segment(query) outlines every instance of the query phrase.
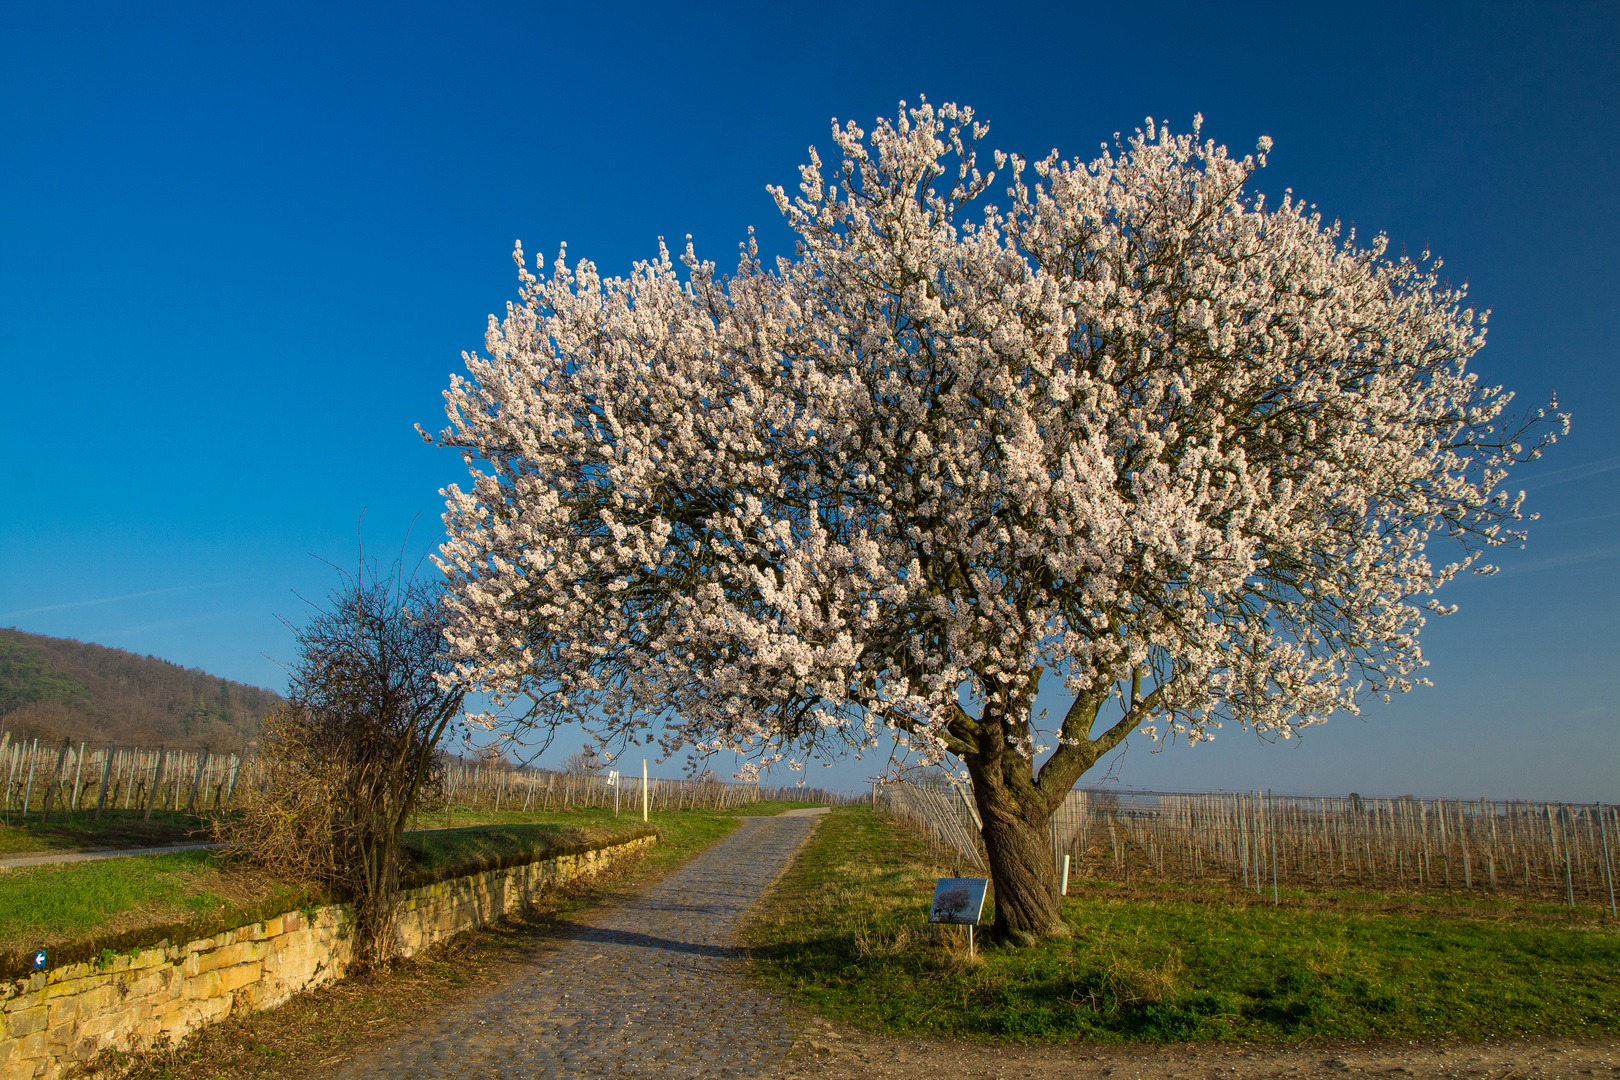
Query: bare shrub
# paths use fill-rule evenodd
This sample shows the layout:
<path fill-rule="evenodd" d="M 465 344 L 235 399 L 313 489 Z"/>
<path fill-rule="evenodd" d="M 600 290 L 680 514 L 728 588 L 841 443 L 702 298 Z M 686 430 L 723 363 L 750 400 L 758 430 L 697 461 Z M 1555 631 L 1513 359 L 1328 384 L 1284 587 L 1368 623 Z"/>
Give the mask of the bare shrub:
<path fill-rule="evenodd" d="M 567 757 L 561 765 L 561 771 L 567 775 L 580 776 L 597 776 L 606 770 L 607 764 L 595 747 L 587 745 Z"/>
<path fill-rule="evenodd" d="M 390 955 L 404 825 L 421 797 L 434 785 L 440 758 L 434 751 L 463 697 L 459 690 L 446 691 L 439 683 L 442 620 L 435 587 L 403 576 L 397 562 L 385 576 L 373 565 L 348 575 L 303 627 L 294 627 L 297 657 L 289 670 L 289 699 L 264 720 L 255 784 L 247 791 L 239 813 L 216 823 L 216 832 L 228 848 L 281 875 L 330 890 L 354 903 L 357 927 L 354 958 L 364 967 Z"/>

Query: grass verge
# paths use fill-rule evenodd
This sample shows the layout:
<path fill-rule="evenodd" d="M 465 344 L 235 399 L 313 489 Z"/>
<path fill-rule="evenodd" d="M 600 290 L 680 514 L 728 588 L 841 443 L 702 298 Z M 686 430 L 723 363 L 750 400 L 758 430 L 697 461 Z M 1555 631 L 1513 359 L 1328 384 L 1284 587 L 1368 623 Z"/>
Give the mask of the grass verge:
<path fill-rule="evenodd" d="M 154 810 L 150 821 L 142 821 L 143 811 L 107 810 L 98 821 L 84 810 L 70 815 L 58 811 L 49 823 L 41 824 L 39 811 L 35 809 L 30 820 L 19 821 L 14 811 L 12 824 L 0 826 L 0 857 L 101 848 L 150 847 L 212 841 L 206 819 L 166 810 Z"/>
<path fill-rule="evenodd" d="M 910 839 L 872 809 L 856 806 L 834 809 L 747 930 L 756 973 L 834 1019 L 878 1032 L 1047 1041 L 1277 1040 L 1545 1035 L 1613 1036 L 1620 1031 L 1620 939 L 1613 926 L 1417 908 L 1403 911 L 1250 905 L 1159 889 L 1134 896 L 1105 882 L 1071 891 L 1063 910 L 1076 935 L 1026 950 L 982 949 L 970 960 L 962 928 L 927 926 L 924 915 L 935 877 L 953 869 L 934 865 L 924 843 Z"/>
<path fill-rule="evenodd" d="M 208 817 L 154 809 L 150 821 L 143 821 L 143 811 L 108 809 L 96 820 L 89 811 L 57 812 L 49 823 L 41 824 L 37 808 L 28 820 L 18 820 L 15 812 L 11 824 L 0 824 L 0 858 L 80 850 L 152 847 L 213 841 Z M 428 809 L 413 815 L 408 827 L 410 831 L 456 829 L 485 825 L 550 824 L 566 825 L 582 818 L 615 820 L 611 810 L 587 808 L 564 810 L 493 810 L 454 806 L 447 809 Z M 808 804 L 763 801 L 746 806 L 712 813 L 728 816 L 765 816 Z M 627 827 L 640 821 L 639 800 L 628 796 L 616 820 Z M 668 811 L 655 811 L 652 817 L 661 819 Z"/>
<path fill-rule="evenodd" d="M 277 881 L 251 867 L 222 859 L 207 850 L 0 870 L 0 959 L 97 939 L 114 939 L 151 927 L 180 933 L 183 924 L 229 922 L 233 912 L 251 912 L 248 922 L 280 912 L 267 910 L 284 896 L 293 907 L 309 900 L 297 884 Z M 614 817 L 611 811 L 587 809 L 530 814 L 511 823 L 416 832 L 406 835 L 406 885 L 528 861 L 543 850 L 575 848 L 642 828 L 639 815 Z M 657 813 L 651 822 L 662 834 L 652 859 L 679 858 L 736 827 L 740 813 L 696 810 Z M 748 809 L 753 813 L 776 813 L 781 807 L 762 803 Z M 119 941 L 115 952 L 131 946 Z"/>

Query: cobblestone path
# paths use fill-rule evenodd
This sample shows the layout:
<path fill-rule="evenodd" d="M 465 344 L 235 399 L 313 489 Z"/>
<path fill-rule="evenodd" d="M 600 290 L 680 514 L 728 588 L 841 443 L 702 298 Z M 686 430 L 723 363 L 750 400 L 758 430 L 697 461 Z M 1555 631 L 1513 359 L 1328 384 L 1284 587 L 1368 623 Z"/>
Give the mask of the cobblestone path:
<path fill-rule="evenodd" d="M 777 877 L 816 823 L 813 817 L 747 818 L 734 832 L 642 895 L 582 915 L 537 955 L 531 972 L 491 993 L 454 1007 L 386 1048 L 355 1059 L 339 1075 L 340 1080 L 442 1078 L 757 1077 L 777 1076 L 794 1038 L 780 1004 L 744 979 L 731 939 L 741 915 Z"/>

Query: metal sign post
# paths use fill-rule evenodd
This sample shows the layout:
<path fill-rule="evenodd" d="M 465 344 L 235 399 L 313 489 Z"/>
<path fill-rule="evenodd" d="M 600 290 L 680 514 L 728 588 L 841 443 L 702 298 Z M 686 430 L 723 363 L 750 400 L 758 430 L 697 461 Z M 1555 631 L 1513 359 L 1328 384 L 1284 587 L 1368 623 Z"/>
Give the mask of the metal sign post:
<path fill-rule="evenodd" d="M 610 770 L 607 779 L 607 784 L 613 787 L 615 792 L 615 818 L 619 817 L 620 809 L 620 790 L 621 786 L 619 782 L 620 773 L 616 770 Z"/>

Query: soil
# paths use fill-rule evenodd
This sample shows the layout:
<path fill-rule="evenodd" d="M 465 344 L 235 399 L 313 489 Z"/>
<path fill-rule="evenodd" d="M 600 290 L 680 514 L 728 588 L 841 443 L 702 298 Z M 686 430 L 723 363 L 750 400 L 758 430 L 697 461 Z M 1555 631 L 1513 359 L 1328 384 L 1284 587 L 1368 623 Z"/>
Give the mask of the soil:
<path fill-rule="evenodd" d="M 1475 1077 L 1503 1080 L 1530 1078 L 1612 1077 L 1620 1073 L 1620 1041 L 1536 1038 L 1470 1043 L 1438 1041 L 1407 1042 L 1315 1041 L 1292 1045 L 1235 1045 L 1227 1043 L 1035 1046 L 894 1038 L 849 1031 L 818 1021 L 782 1080 L 933 1080 L 1068 1080 L 1205 1077 L 1237 1080 L 1378 1077 L 1418 1078 Z"/>

